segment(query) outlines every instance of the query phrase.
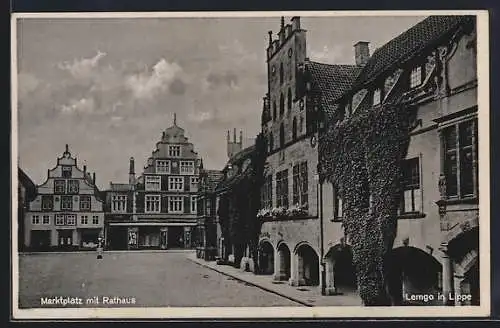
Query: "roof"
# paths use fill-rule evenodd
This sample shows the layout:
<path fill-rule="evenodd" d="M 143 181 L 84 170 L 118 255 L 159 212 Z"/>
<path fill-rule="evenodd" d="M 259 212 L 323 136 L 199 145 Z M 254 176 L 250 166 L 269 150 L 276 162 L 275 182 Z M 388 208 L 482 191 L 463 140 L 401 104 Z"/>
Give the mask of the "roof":
<path fill-rule="evenodd" d="M 126 183 L 110 183 L 110 190 L 108 191 L 128 191 L 133 190 L 133 185 Z"/>
<path fill-rule="evenodd" d="M 335 103 L 340 97 L 352 87 L 363 67 L 352 65 L 334 65 L 315 62 L 309 62 L 307 67 L 312 83 L 312 88 L 311 93 L 313 97 L 320 96 L 321 106 L 327 116 L 331 116 L 337 107 Z"/>
<path fill-rule="evenodd" d="M 202 170 L 200 173 L 200 180 L 199 191 L 202 192 L 214 192 L 216 189 L 218 183 L 223 179 L 224 175 L 222 171 L 216 170 Z"/>
<path fill-rule="evenodd" d="M 36 185 L 26 173 L 19 167 L 18 168 L 18 179 L 20 184 L 24 186 L 25 189 L 26 187 L 27 194 L 32 195 L 36 193 Z"/>
<path fill-rule="evenodd" d="M 228 163 L 222 172 L 224 175 L 227 170 L 229 165 L 236 165 L 238 170 L 236 174 L 229 178 L 224 177 L 216 187 L 216 191 L 221 191 L 228 188 L 244 179 L 247 175 L 249 171 L 248 169 L 243 175 L 240 171 L 242 162 L 246 159 L 250 157 L 255 150 L 257 146 L 253 145 L 242 150 L 234 155 L 228 162 Z"/>
<path fill-rule="evenodd" d="M 356 86 L 361 88 L 361 86 L 374 81 L 378 76 L 395 65 L 411 58 L 426 48 L 434 45 L 455 31 L 456 28 L 468 20 L 472 20 L 474 16 L 430 16 L 412 27 L 376 50 L 365 65 L 356 82 Z"/>

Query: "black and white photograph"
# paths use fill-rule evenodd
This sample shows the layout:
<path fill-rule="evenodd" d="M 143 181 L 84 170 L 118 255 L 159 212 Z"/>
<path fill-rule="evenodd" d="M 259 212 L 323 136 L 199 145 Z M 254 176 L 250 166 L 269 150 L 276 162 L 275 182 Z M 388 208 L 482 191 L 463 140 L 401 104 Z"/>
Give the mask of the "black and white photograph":
<path fill-rule="evenodd" d="M 26 13 L 12 15 L 12 280 L 13 319 L 164 318 L 461 317 L 474 317 L 490 315 L 489 77 L 488 18 L 487 11 L 301 12 Z"/>

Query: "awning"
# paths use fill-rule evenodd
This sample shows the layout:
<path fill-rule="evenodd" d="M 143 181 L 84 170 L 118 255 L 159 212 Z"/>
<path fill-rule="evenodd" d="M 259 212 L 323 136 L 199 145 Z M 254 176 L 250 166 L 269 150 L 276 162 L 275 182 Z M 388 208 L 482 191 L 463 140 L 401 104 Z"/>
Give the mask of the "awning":
<path fill-rule="evenodd" d="M 132 222 L 109 222 L 110 227 L 111 226 L 195 226 L 198 224 L 195 222 L 185 222 L 187 223 L 179 222 L 142 222 L 134 221 Z"/>

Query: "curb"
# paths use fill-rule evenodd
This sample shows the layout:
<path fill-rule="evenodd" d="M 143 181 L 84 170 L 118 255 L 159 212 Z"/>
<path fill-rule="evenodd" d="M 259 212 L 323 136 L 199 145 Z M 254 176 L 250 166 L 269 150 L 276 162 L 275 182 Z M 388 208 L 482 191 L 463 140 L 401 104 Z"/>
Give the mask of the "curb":
<path fill-rule="evenodd" d="M 196 264 L 232 278 L 241 282 L 244 282 L 250 285 L 279 296 L 308 307 L 313 307 L 314 305 L 293 297 L 284 294 L 274 290 L 257 284 L 239 277 L 230 273 L 225 272 L 197 261 L 193 259 L 188 257 L 189 258 L 187 259 Z"/>
<path fill-rule="evenodd" d="M 163 250 L 104 250 L 102 254 L 130 253 L 190 253 L 195 252 L 195 250 L 169 249 Z M 68 251 L 64 252 L 58 251 L 34 252 L 18 252 L 18 256 L 33 255 L 50 255 L 73 254 L 95 254 L 97 250 L 90 250 L 86 251 Z"/>

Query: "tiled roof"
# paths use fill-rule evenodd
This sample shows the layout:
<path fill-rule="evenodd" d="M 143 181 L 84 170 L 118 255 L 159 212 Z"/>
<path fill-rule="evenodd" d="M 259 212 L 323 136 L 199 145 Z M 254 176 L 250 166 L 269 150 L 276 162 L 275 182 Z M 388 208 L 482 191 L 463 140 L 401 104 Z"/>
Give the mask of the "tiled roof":
<path fill-rule="evenodd" d="M 468 20 L 472 20 L 474 16 L 430 16 L 412 27 L 376 50 L 370 58 L 360 74 L 356 82 L 356 86 L 360 88 L 363 85 L 372 82 L 382 73 L 390 68 L 394 65 L 405 61 L 426 48 L 434 45 L 455 31 L 458 26 Z"/>
<path fill-rule="evenodd" d="M 200 182 L 200 186 L 199 191 L 202 192 L 214 192 L 216 188 L 218 183 L 223 179 L 224 175 L 222 171 L 216 170 L 203 170 L 200 174 L 200 178 L 204 179 L 205 178 L 207 179 L 205 180 L 201 180 L 204 182 Z"/>
<path fill-rule="evenodd" d="M 344 93 L 351 88 L 354 82 L 361 71 L 361 67 L 353 65 L 334 65 L 315 62 L 310 61 L 308 65 L 308 70 L 310 73 L 312 84 L 312 89 L 311 91 L 313 95 L 321 95 L 321 102 L 324 109 L 330 106 L 344 94 Z"/>
<path fill-rule="evenodd" d="M 249 171 L 247 170 L 243 175 L 240 171 L 242 162 L 246 159 L 251 156 L 252 152 L 256 149 L 255 144 L 242 150 L 236 154 L 228 161 L 228 165 L 233 164 L 238 166 L 238 172 L 230 178 L 223 178 L 217 186 L 216 189 L 217 191 L 221 191 L 226 189 L 237 183 L 246 177 Z M 223 171 L 223 175 L 227 169 L 227 164 Z"/>

